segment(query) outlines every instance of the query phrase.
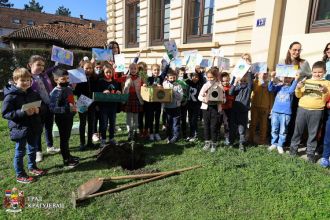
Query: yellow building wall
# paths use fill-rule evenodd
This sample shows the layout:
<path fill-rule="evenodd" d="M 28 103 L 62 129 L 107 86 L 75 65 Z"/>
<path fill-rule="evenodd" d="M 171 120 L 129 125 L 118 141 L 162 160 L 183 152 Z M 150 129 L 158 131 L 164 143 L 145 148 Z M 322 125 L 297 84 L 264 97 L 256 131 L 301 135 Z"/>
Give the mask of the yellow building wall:
<path fill-rule="evenodd" d="M 170 38 L 175 39 L 180 52 L 190 50 L 197 49 L 204 57 L 209 58 L 211 48 L 217 48 L 220 46 L 224 51 L 225 57 L 231 58 L 231 65 L 233 66 L 243 52 L 251 52 L 251 45 L 254 17 L 254 12 L 256 0 L 237 0 L 215 1 L 213 31 L 213 37 L 212 42 L 205 42 L 188 44 L 184 43 L 184 21 L 186 0 L 176 0 L 171 2 L 170 21 Z M 140 60 L 150 64 L 156 63 L 160 64 L 165 51 L 163 46 L 151 46 L 150 41 L 149 31 L 150 15 L 150 7 L 151 0 L 140 0 L 140 41 L 139 48 L 125 48 L 125 1 L 121 0 L 107 0 L 107 11 L 108 19 L 107 21 L 108 41 L 114 40 L 118 42 L 122 52 L 125 54 L 127 65 L 140 49 L 142 51 Z M 181 57 L 184 55 L 181 52 Z"/>

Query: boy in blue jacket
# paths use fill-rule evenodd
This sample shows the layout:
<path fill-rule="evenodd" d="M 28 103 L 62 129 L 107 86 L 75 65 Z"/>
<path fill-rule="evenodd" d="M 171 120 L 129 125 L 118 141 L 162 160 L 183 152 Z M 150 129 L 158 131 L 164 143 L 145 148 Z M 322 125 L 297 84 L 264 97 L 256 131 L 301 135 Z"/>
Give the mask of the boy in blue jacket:
<path fill-rule="evenodd" d="M 3 102 L 2 113 L 3 118 L 8 119 L 8 126 L 10 130 L 10 136 L 11 140 L 16 142 L 15 147 L 14 166 L 17 182 L 24 183 L 32 183 L 36 178 L 28 176 L 23 167 L 23 159 L 27 149 L 28 159 L 28 167 L 29 173 L 36 176 L 40 176 L 46 174 L 48 171 L 37 168 L 36 161 L 36 154 L 38 138 L 42 131 L 41 113 L 45 111 L 46 106 L 42 103 L 41 107 L 31 107 L 23 111 L 21 107 L 25 104 L 37 101 L 41 101 L 40 95 L 31 89 L 31 74 L 26 68 L 19 68 L 14 71 L 13 77 L 14 84 L 5 86 L 4 93 L 5 97 Z"/>

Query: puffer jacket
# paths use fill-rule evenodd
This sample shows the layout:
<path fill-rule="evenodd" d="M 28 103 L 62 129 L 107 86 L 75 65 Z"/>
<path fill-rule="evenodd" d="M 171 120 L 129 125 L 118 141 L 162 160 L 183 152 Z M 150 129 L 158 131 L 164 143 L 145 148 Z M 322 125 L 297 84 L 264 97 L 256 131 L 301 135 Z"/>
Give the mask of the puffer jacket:
<path fill-rule="evenodd" d="M 31 103 L 32 102 L 42 100 L 38 93 L 35 92 L 30 88 L 25 92 L 18 88 L 14 85 L 7 85 L 4 89 L 4 99 L 2 109 L 2 117 L 8 120 L 8 126 L 10 130 L 10 137 L 12 141 L 17 141 L 23 138 L 28 138 L 32 136 L 32 135 L 36 136 L 42 133 L 42 124 L 41 117 L 46 109 L 46 105 L 42 102 L 40 109 L 39 114 L 35 114 L 28 116 L 25 112 L 21 110 L 23 104 Z"/>

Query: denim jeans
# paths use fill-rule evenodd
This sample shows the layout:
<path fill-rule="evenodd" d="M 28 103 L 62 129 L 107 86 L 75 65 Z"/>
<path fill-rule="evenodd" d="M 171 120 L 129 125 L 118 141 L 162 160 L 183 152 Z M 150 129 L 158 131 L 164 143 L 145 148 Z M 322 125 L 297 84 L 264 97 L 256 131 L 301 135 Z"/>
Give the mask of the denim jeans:
<path fill-rule="evenodd" d="M 288 127 L 291 117 L 291 115 L 289 115 L 281 113 L 272 112 L 271 121 L 271 144 L 279 147 L 283 147 L 286 141 L 286 139 L 288 131 Z"/>
<path fill-rule="evenodd" d="M 116 117 L 117 105 L 115 104 L 112 106 L 100 106 L 100 128 L 101 138 L 102 140 L 106 140 L 106 134 L 108 123 L 109 121 L 109 138 L 110 140 L 114 138 L 115 129 Z"/>
<path fill-rule="evenodd" d="M 31 169 L 36 168 L 36 164 L 35 159 L 36 161 L 36 155 L 38 136 L 34 135 L 30 136 L 32 137 L 28 137 L 18 140 L 15 145 L 14 166 L 16 176 L 26 175 L 24 168 L 23 158 L 24 158 L 26 152 L 27 150 L 28 160 L 28 169 Z"/>
<path fill-rule="evenodd" d="M 173 138 L 177 139 L 178 140 L 180 136 L 180 107 L 176 107 L 178 108 L 166 108 L 164 109 L 166 113 L 167 119 L 167 128 L 166 130 L 167 136 L 169 140 Z"/>
<path fill-rule="evenodd" d="M 322 157 L 328 159 L 329 159 L 330 155 L 330 109 L 328 109 L 327 112 L 328 116 L 325 126 L 324 143 L 323 148 L 323 152 Z"/>

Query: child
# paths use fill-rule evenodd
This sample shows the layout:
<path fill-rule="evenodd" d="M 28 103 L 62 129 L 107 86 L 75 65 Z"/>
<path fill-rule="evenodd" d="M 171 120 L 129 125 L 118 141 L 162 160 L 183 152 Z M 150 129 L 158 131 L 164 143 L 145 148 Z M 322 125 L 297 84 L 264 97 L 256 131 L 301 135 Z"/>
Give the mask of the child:
<path fill-rule="evenodd" d="M 144 105 L 146 113 L 146 120 L 147 128 L 149 129 L 150 133 L 149 140 L 152 141 L 157 140 L 155 141 L 160 141 L 161 139 L 159 132 L 160 117 L 161 111 L 161 103 L 159 102 L 145 102 Z M 162 87 L 162 83 L 166 74 L 164 71 L 159 77 L 160 70 L 160 66 L 157 64 L 153 64 L 151 67 L 152 72 L 152 76 L 147 78 L 147 82 L 148 86 L 155 86 Z M 155 126 L 155 131 L 154 128 L 154 124 Z"/>
<path fill-rule="evenodd" d="M 266 144 L 267 142 L 268 120 L 269 114 L 272 107 L 273 101 L 273 93 L 268 92 L 268 72 L 264 73 L 257 73 L 255 79 L 253 83 L 253 91 L 251 101 L 251 120 L 249 128 L 249 143 L 253 144 L 254 142 L 255 130 L 259 124 L 259 140 L 258 144 Z"/>
<path fill-rule="evenodd" d="M 109 141 L 113 143 L 115 143 L 114 138 L 116 119 L 117 103 L 115 102 L 101 102 L 99 103 L 100 113 L 100 123 L 101 143 L 101 147 L 104 147 L 106 143 L 106 132 L 109 121 Z M 99 92 L 102 92 L 106 94 L 121 94 L 119 84 L 113 80 L 114 72 L 114 70 L 112 66 L 113 65 L 108 64 L 103 67 L 104 77 L 98 81 L 98 84 L 97 88 Z"/>
<path fill-rule="evenodd" d="M 136 130 L 138 126 L 138 113 L 142 111 L 143 111 L 143 101 L 141 95 L 141 87 L 143 83 L 141 79 L 137 74 L 138 74 L 138 65 L 134 63 L 133 63 L 129 65 L 129 73 L 130 73 L 127 77 L 124 87 L 123 92 L 125 94 L 129 94 L 129 97 L 128 102 L 125 107 L 126 115 L 126 120 L 128 131 L 128 141 L 135 140 L 136 136 Z"/>
<path fill-rule="evenodd" d="M 252 73 L 248 71 L 241 79 L 238 77 L 233 77 L 233 84 L 229 92 L 230 95 L 235 96 L 235 101 L 234 99 L 231 117 L 230 130 L 230 135 L 229 139 L 231 145 L 235 138 L 237 130 L 239 134 L 239 151 L 246 151 L 245 144 L 246 140 L 245 138 L 248 121 L 248 113 L 250 106 L 250 99 L 253 86 Z"/>
<path fill-rule="evenodd" d="M 79 127 L 80 143 L 80 151 L 82 151 L 86 149 L 87 148 L 93 148 L 94 146 L 92 140 L 94 121 L 94 116 L 95 118 L 94 111 L 94 104 L 91 104 L 86 112 L 83 113 L 79 112 L 79 117 L 80 123 Z M 87 80 L 87 82 L 80 83 L 75 86 L 74 93 L 78 98 L 78 100 L 81 95 L 83 95 L 89 98 L 92 98 L 93 92 L 96 90 L 95 85 L 97 81 L 97 79 L 94 73 L 94 69 L 92 63 L 88 61 L 85 61 L 84 65 L 83 63 L 83 68 L 85 72 Z M 85 136 L 86 122 L 88 121 L 87 141 L 87 145 L 85 145 Z"/>
<path fill-rule="evenodd" d="M 230 89 L 231 87 L 230 82 L 230 78 L 229 73 L 225 72 L 222 72 L 221 75 L 221 83 L 223 87 L 223 89 L 225 93 L 226 102 L 223 104 L 222 105 L 222 110 L 220 113 L 220 122 L 219 127 L 220 129 L 222 122 L 224 125 L 224 129 L 225 145 L 229 145 L 230 144 L 229 137 L 229 126 L 231 122 L 231 113 L 233 102 L 235 98 L 234 96 L 230 95 L 229 94 Z"/>
<path fill-rule="evenodd" d="M 198 118 L 200 110 L 201 105 L 201 101 L 198 100 L 198 96 L 203 85 L 202 79 L 201 81 L 200 78 L 200 74 L 196 73 L 192 73 L 191 79 L 188 79 L 186 82 L 189 87 L 189 94 L 187 108 L 188 106 L 188 118 L 190 130 L 189 137 L 186 139 L 191 142 L 195 142 L 197 140 L 198 132 Z"/>
<path fill-rule="evenodd" d="M 98 125 L 100 122 L 100 116 L 99 103 L 95 102 L 94 105 L 95 106 L 93 130 L 93 134 L 92 138 L 93 142 L 98 142 L 100 139 L 100 133 L 98 129 Z M 97 62 L 93 63 L 95 65 L 94 70 L 95 76 L 97 81 L 103 78 L 103 67 L 105 64 L 105 62 L 101 61 L 95 61 Z M 93 57 L 92 61 L 94 59 Z"/>
<path fill-rule="evenodd" d="M 28 66 L 31 71 L 32 75 L 32 84 L 31 88 L 40 95 L 42 100 L 46 105 L 46 109 L 45 114 L 43 118 L 43 127 L 45 127 L 45 136 L 47 147 L 47 153 L 57 153 L 61 150 L 54 147 L 53 142 L 52 129 L 54 121 L 54 114 L 50 111 L 49 106 L 50 99 L 49 95 L 53 88 L 51 81 L 46 72 L 44 72 L 45 60 L 44 58 L 38 55 L 32 55 L 29 60 Z M 38 145 L 36 157 L 36 162 L 39 162 L 43 160 L 41 141 L 41 134 L 38 138 Z"/>
<path fill-rule="evenodd" d="M 32 107 L 22 112 L 22 105 L 41 100 L 40 95 L 31 89 L 31 75 L 27 69 L 23 68 L 18 68 L 13 73 L 14 85 L 7 85 L 4 90 L 4 99 L 2 107 L 2 117 L 8 120 L 8 126 L 10 130 L 10 139 L 16 142 L 15 147 L 14 166 L 17 182 L 24 183 L 29 183 L 34 182 L 35 178 L 28 176 L 24 170 L 23 158 L 27 148 L 28 160 L 28 165 L 29 173 L 38 176 L 44 175 L 48 171 L 38 169 L 36 163 L 36 154 L 38 138 L 42 131 L 42 125 L 41 114 L 46 107 L 42 104 L 41 108 Z"/>
<path fill-rule="evenodd" d="M 148 131 L 148 126 L 146 122 L 148 120 L 144 117 L 146 116 L 145 113 L 146 109 L 143 110 L 145 111 L 140 111 L 138 114 L 138 121 L 139 133 L 141 138 L 146 138 L 149 136 Z M 143 82 L 146 82 L 148 77 L 147 74 L 147 64 L 144 62 L 139 62 L 138 65 L 138 74 L 140 78 Z M 144 102 L 143 106 L 145 104 Z"/>
<path fill-rule="evenodd" d="M 330 82 L 323 79 L 323 77 L 326 71 L 326 67 L 324 61 L 317 61 L 312 68 L 312 78 L 307 80 L 304 82 L 298 82 L 295 92 L 296 96 L 301 99 L 299 100 L 294 132 L 293 136 L 291 140 L 290 151 L 290 156 L 295 156 L 297 153 L 298 147 L 301 142 L 301 138 L 306 127 L 308 131 L 307 150 L 307 157 L 308 161 L 314 163 L 315 161 L 315 151 L 317 144 L 317 132 L 323 115 L 323 111 L 325 104 L 329 97 Z"/>
<path fill-rule="evenodd" d="M 271 118 L 271 146 L 267 149 L 271 151 L 277 148 L 279 155 L 284 153 L 283 147 L 286 141 L 287 134 L 288 130 L 288 126 L 291 119 L 292 110 L 291 109 L 293 97 L 294 92 L 298 82 L 299 76 L 298 73 L 294 80 L 292 83 L 292 78 L 288 77 L 283 77 L 283 83 L 279 83 L 278 85 L 275 85 L 274 82 L 276 76 L 276 72 L 271 72 L 271 80 L 269 83 L 268 88 L 269 92 L 277 93 L 274 104 L 272 109 Z"/>
<path fill-rule="evenodd" d="M 53 90 L 50 95 L 50 107 L 51 111 L 55 114 L 55 122 L 59 130 L 60 140 L 60 147 L 63 160 L 65 166 L 72 168 L 79 164 L 79 157 L 74 157 L 70 155 L 69 144 L 69 140 L 70 138 L 74 114 L 78 111 L 75 105 L 74 98 L 72 90 L 69 86 L 68 77 L 68 72 L 63 69 L 58 69 L 53 72 L 54 79 L 57 85 Z"/>
<path fill-rule="evenodd" d="M 185 139 L 187 135 L 186 136 L 187 130 L 187 117 L 188 107 L 187 102 L 188 104 L 189 91 L 189 87 L 186 82 L 186 81 L 188 78 L 185 67 L 181 67 L 178 71 L 178 75 L 177 84 L 178 82 L 181 86 L 183 90 L 182 102 L 181 105 L 180 109 L 181 119 L 181 123 L 182 137 Z"/>
<path fill-rule="evenodd" d="M 172 144 L 178 141 L 180 136 L 180 108 L 183 95 L 183 90 L 181 86 L 181 85 L 176 82 L 177 76 L 175 72 L 171 69 L 168 70 L 167 78 L 168 79 L 163 82 L 163 87 L 166 89 L 172 89 L 173 91 L 172 102 L 168 103 L 164 103 L 164 110 L 166 114 L 167 128 L 166 127 L 167 139 L 167 143 L 171 143 Z"/>
<path fill-rule="evenodd" d="M 218 114 L 221 110 L 221 104 L 225 102 L 225 98 L 224 93 L 222 86 L 217 80 L 218 75 L 218 71 L 214 69 L 209 69 L 206 74 L 207 78 L 207 82 L 203 86 L 199 94 L 198 99 L 202 102 L 201 109 L 203 110 L 204 130 L 205 146 L 204 144 L 203 150 L 209 150 L 210 148 L 211 153 L 216 152 L 216 147 L 217 137 L 219 125 Z M 209 100 L 211 95 L 217 92 L 217 97 L 219 97 L 218 101 L 213 101 Z"/>

